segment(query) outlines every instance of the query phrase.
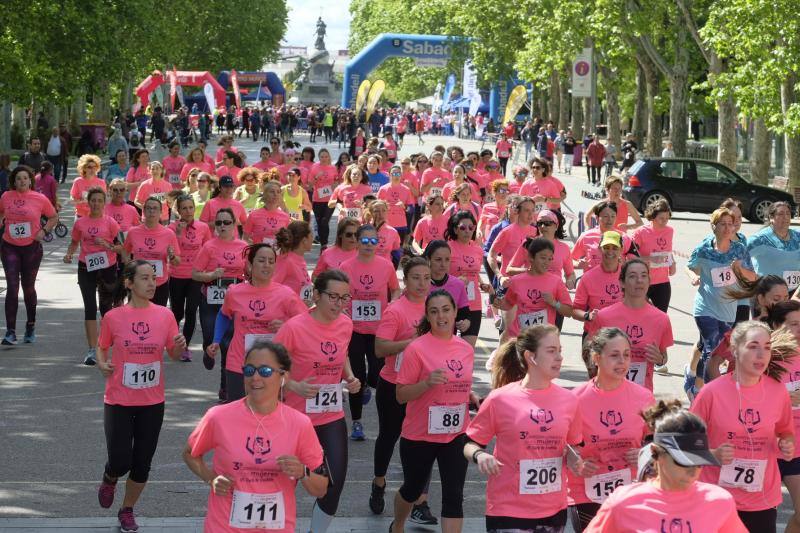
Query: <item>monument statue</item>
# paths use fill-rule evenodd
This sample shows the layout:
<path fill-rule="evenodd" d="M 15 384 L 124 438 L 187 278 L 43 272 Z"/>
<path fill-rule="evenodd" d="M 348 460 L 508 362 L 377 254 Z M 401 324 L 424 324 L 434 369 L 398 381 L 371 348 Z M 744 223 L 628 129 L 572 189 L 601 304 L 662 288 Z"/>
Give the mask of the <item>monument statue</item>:
<path fill-rule="evenodd" d="M 315 49 L 320 50 L 325 50 L 324 38 L 326 34 L 326 25 L 323 20 L 319 16 L 316 26 L 316 36 Z"/>
<path fill-rule="evenodd" d="M 335 102 L 338 94 L 341 90 L 341 83 L 335 80 L 333 72 L 333 63 L 328 52 L 325 47 L 326 25 L 320 16 L 316 23 L 316 38 L 314 50 L 310 53 L 306 63 L 301 67 L 302 73 L 296 82 L 291 101 L 301 102 L 305 104 L 327 104 Z"/>

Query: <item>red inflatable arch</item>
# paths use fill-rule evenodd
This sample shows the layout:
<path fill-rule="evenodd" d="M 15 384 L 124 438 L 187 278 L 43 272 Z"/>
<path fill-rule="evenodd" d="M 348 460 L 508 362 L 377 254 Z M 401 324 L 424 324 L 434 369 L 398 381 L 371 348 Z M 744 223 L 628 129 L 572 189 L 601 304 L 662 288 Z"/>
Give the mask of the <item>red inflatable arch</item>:
<path fill-rule="evenodd" d="M 213 89 L 217 107 L 226 106 L 226 95 L 224 89 L 208 71 L 176 71 L 177 79 L 177 85 L 186 86 L 203 86 L 206 82 L 210 83 Z M 140 99 L 142 107 L 147 106 L 151 94 L 157 87 L 169 81 L 160 71 L 155 70 L 152 74 L 143 80 L 137 87 L 135 92 Z"/>

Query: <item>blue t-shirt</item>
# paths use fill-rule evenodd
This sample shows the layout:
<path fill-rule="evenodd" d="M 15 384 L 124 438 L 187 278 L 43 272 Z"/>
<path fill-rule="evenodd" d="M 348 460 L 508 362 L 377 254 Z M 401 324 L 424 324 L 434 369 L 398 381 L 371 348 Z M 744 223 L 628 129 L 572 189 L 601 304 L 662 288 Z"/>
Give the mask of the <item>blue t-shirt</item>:
<path fill-rule="evenodd" d="M 373 194 L 377 194 L 381 186 L 388 184 L 390 182 L 390 178 L 386 174 L 379 172 L 375 174 L 371 174 L 367 172 L 368 180 L 369 184 L 371 187 Z"/>
<path fill-rule="evenodd" d="M 728 299 L 726 292 L 737 285 L 737 280 L 730 265 L 735 260 L 739 260 L 742 267 L 752 270 L 750 256 L 745 246 L 740 242 L 731 242 L 728 252 L 723 253 L 714 248 L 715 239 L 711 237 L 703 240 L 693 251 L 687 265 L 691 269 L 700 273 L 700 283 L 695 298 L 693 316 L 708 316 L 724 322 L 735 322 L 737 300 Z"/>
<path fill-rule="evenodd" d="M 785 279 L 790 291 L 800 286 L 800 232 L 790 229 L 788 233 L 788 239 L 784 241 L 775 234 L 772 228 L 767 226 L 748 239 L 747 249 L 751 257 L 755 272 L 760 276 L 775 274 Z"/>

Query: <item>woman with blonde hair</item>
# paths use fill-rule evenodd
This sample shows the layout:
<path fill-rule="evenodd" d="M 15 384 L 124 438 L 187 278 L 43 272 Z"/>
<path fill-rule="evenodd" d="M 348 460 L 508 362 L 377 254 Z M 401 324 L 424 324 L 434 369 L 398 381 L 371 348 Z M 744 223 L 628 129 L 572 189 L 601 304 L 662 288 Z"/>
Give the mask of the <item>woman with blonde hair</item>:
<path fill-rule="evenodd" d="M 104 191 L 107 189 L 105 181 L 98 176 L 101 168 L 101 162 L 100 158 L 92 154 L 85 154 L 79 158 L 77 165 L 78 176 L 73 182 L 70 192 L 70 196 L 75 205 L 76 217 L 88 216 L 90 209 L 87 200 L 88 190 L 97 186 Z M 31 173 L 30 180 L 31 186 L 33 190 L 34 177 Z"/>

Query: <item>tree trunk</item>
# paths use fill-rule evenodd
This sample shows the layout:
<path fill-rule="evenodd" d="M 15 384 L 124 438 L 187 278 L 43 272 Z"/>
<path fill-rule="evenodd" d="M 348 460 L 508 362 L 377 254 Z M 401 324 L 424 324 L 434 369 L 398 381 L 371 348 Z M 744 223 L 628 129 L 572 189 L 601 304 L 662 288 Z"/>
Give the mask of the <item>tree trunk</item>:
<path fill-rule="evenodd" d="M 689 51 L 686 45 L 687 33 L 684 25 L 678 24 L 676 28 L 675 53 L 675 58 L 670 79 L 670 139 L 677 157 L 684 157 L 686 153 L 686 145 L 688 134 L 688 112 L 687 108 L 688 98 L 687 86 L 688 82 Z"/>
<path fill-rule="evenodd" d="M 12 107 L 10 102 L 4 100 L 0 102 L 0 152 L 7 153 L 11 150 L 11 109 Z"/>
<path fill-rule="evenodd" d="M 790 191 L 794 191 L 794 187 L 800 187 L 800 137 L 787 133 L 785 136 L 785 154 L 784 171 L 785 175 L 789 180 Z M 786 115 L 791 105 L 796 103 L 796 96 L 794 88 L 797 82 L 797 78 L 796 74 L 792 73 L 781 83 L 781 104 L 784 115 Z"/>
<path fill-rule="evenodd" d="M 132 108 L 134 100 L 133 96 L 134 82 L 132 78 L 127 74 L 122 81 L 120 100 L 120 110 L 123 115 Z"/>
<path fill-rule="evenodd" d="M 549 113 L 548 108 L 548 100 L 547 89 L 541 88 L 539 95 L 539 106 L 541 110 L 542 116 L 546 123 L 549 119 L 548 114 Z"/>
<path fill-rule="evenodd" d="M 734 125 L 737 119 L 736 114 L 736 107 L 732 97 L 728 96 L 727 98 L 721 98 L 716 101 L 718 112 L 718 162 L 730 168 L 735 170 L 737 161 L 736 136 Z M 724 65 L 721 59 L 712 51 L 710 64 L 709 81 L 712 87 L 715 86 L 717 77 L 724 71 Z M 765 128 L 763 120 L 756 120 L 755 125 L 758 127 Z"/>
<path fill-rule="evenodd" d="M 86 94 L 85 89 L 78 89 L 75 93 L 73 99 L 69 125 L 70 131 L 74 136 L 79 134 L 79 124 L 86 122 Z"/>
<path fill-rule="evenodd" d="M 771 144 L 769 131 L 763 119 L 759 118 L 753 120 L 753 131 L 754 135 L 753 150 L 750 160 L 750 164 L 751 178 L 753 183 L 766 186 L 768 183 L 770 163 L 770 152 Z"/>
<path fill-rule="evenodd" d="M 559 73 L 559 86 L 560 96 L 559 100 L 560 106 L 559 112 L 558 129 L 561 130 L 567 130 L 569 123 L 571 98 L 569 92 L 569 66 L 568 66 Z"/>
<path fill-rule="evenodd" d="M 639 143 L 642 143 L 645 138 L 645 134 L 647 126 L 647 88 L 644 71 L 641 65 L 637 63 L 636 74 L 636 94 L 634 104 L 633 122 L 631 132 Z"/>
<path fill-rule="evenodd" d="M 532 90 L 531 97 L 531 106 L 532 104 L 531 114 L 535 117 L 542 117 L 542 110 L 540 106 L 540 101 L 538 97 L 538 92 L 542 89 L 538 89 L 535 85 Z"/>
<path fill-rule="evenodd" d="M 582 98 L 572 98 L 572 117 L 571 128 L 574 136 L 577 142 L 581 142 L 584 136 L 583 119 L 583 113 Z"/>
<path fill-rule="evenodd" d="M 619 150 L 621 146 L 621 132 L 620 115 L 619 90 L 617 86 L 614 82 L 615 77 L 611 69 L 606 66 L 601 66 L 600 69 L 606 91 L 605 101 L 607 130 L 607 136 L 610 142 Z"/>
<path fill-rule="evenodd" d="M 25 110 L 24 106 L 16 105 L 12 105 L 12 124 L 11 128 L 12 148 L 17 149 L 26 149 L 27 128 L 26 123 Z"/>
<path fill-rule="evenodd" d="M 595 127 L 592 123 L 591 102 L 591 98 L 582 98 L 581 103 L 583 110 L 583 118 L 584 134 L 589 134 L 594 133 Z"/>
<path fill-rule="evenodd" d="M 658 73 L 649 58 L 644 57 L 640 63 L 643 69 L 644 73 L 647 91 L 647 130 L 646 143 L 643 143 L 646 151 L 652 156 L 660 156 L 662 149 L 662 145 L 659 114 L 656 108 L 655 101 L 659 93 L 659 84 Z"/>
<path fill-rule="evenodd" d="M 95 122 L 104 123 L 110 123 L 110 86 L 108 80 L 101 80 L 96 87 L 94 87 L 92 100 L 93 104 L 91 120 Z"/>
<path fill-rule="evenodd" d="M 550 93 L 549 104 L 549 118 L 555 124 L 559 124 L 560 100 L 560 90 L 559 77 L 557 71 L 553 71 L 551 74 L 550 86 L 549 95 Z"/>

